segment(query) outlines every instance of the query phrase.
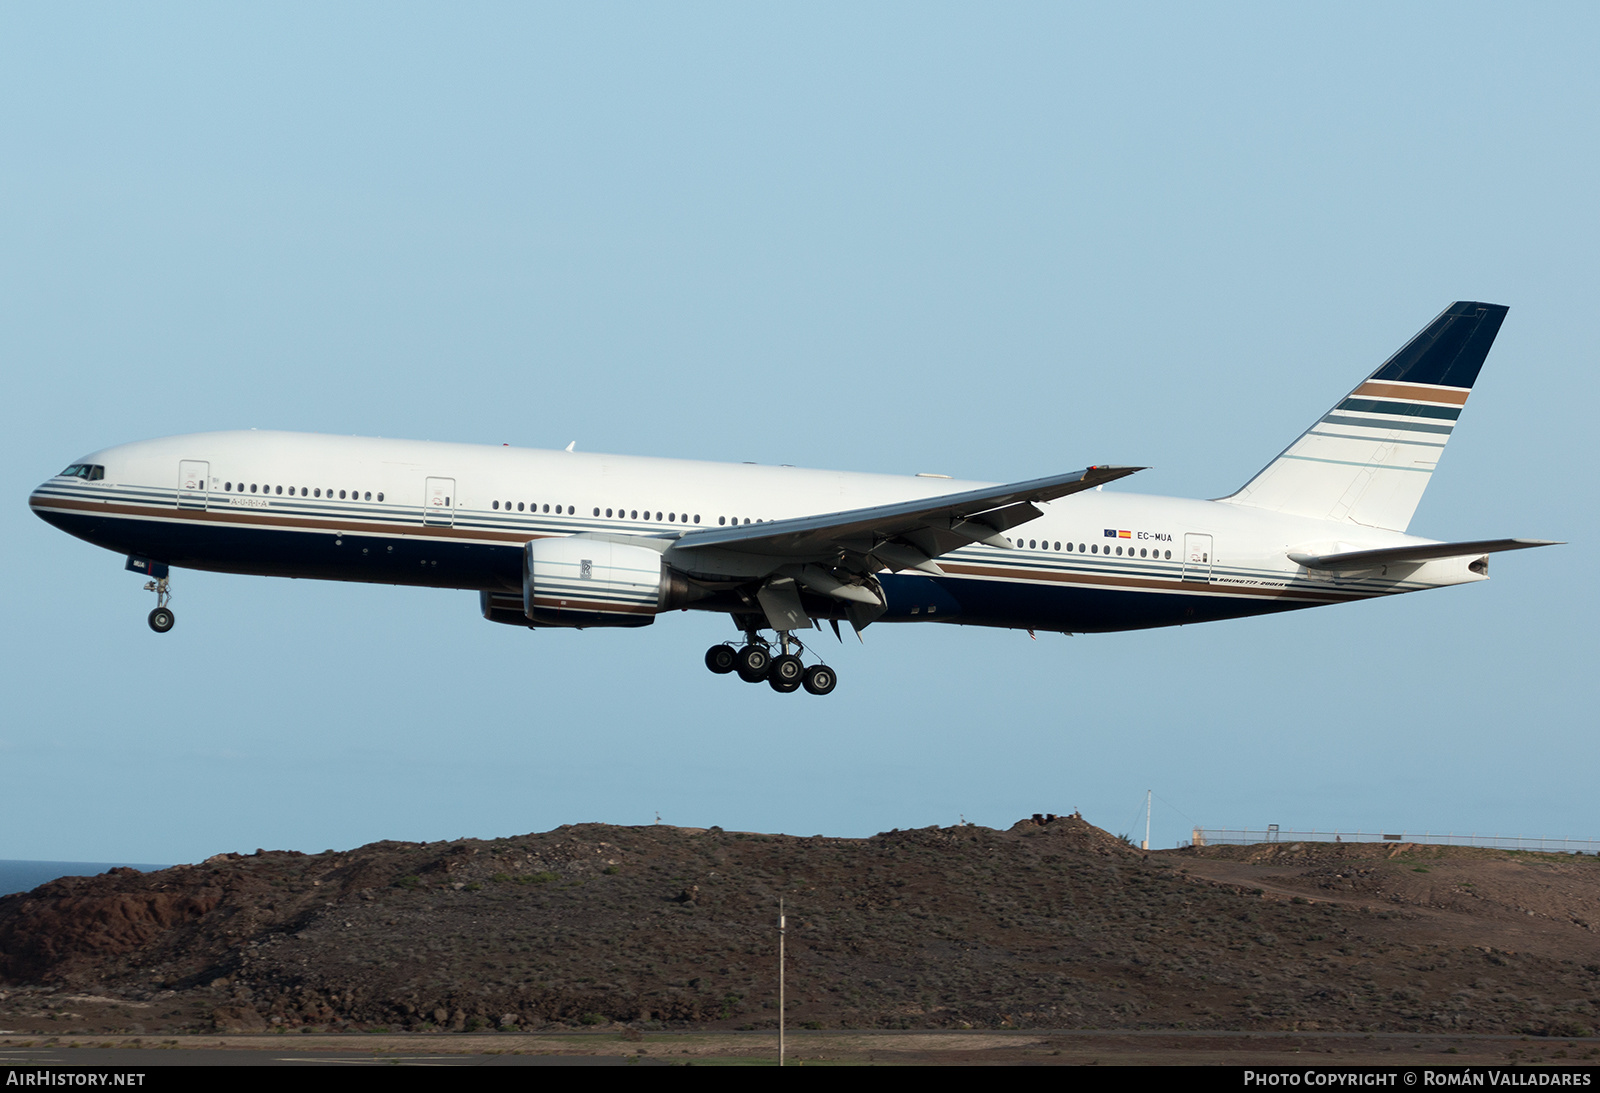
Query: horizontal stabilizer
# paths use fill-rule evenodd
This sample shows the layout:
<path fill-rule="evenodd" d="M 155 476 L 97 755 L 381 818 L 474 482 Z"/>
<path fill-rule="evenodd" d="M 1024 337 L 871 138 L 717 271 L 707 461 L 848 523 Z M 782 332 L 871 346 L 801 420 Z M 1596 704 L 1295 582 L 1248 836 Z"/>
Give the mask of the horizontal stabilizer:
<path fill-rule="evenodd" d="M 1327 555 L 1289 554 L 1290 560 L 1309 569 L 1336 571 L 1353 571 L 1370 569 L 1385 565 L 1422 562 L 1435 559 L 1460 557 L 1562 544 L 1556 541 L 1528 539 L 1500 539 L 1449 543 L 1431 543 Z"/>

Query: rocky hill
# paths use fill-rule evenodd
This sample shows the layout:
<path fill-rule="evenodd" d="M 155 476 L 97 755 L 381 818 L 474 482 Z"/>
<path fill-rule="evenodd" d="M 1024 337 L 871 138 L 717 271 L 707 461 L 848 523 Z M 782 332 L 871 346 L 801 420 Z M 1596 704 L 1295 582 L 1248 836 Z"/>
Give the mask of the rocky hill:
<path fill-rule="evenodd" d="M 0 1025 L 14 1031 L 153 1033 L 210 1030 L 460 1030 L 597 1026 L 767 1028 L 776 1025 L 778 900 L 788 909 L 788 1023 L 819 1028 L 1157 1028 L 1407 1030 L 1581 1035 L 1600 1024 L 1600 946 L 1590 925 L 1600 893 L 1600 863 L 1593 858 L 1408 847 L 1213 848 L 1144 854 L 1076 817 L 1039 818 L 1002 831 L 972 826 L 894 831 L 864 839 L 812 838 L 676 828 L 578 825 L 513 838 L 424 844 L 381 842 L 347 852 L 230 854 L 158 872 L 67 878 L 0 901 Z"/>

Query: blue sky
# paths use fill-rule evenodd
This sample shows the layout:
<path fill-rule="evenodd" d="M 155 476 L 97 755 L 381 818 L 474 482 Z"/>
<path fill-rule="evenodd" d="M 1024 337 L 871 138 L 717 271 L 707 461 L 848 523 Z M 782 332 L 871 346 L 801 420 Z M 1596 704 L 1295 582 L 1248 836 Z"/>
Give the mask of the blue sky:
<path fill-rule="evenodd" d="M 510 834 L 590 820 L 841 834 L 1078 809 L 1102 827 L 1131 831 L 1147 788 L 1158 794 L 1154 843 L 1172 846 L 1195 823 L 1597 836 L 1594 525 L 1597 200 L 1597 14 L 1591 6 L 979 5 L 151 5 L 0 8 L 0 355 L 8 407 L 0 520 L 19 603 L 0 626 L 6 714 L 0 727 L 0 858 L 183 861 L 223 851 Z M 1533 535 L 1573 545 L 1495 558 L 1491 583 L 1378 602 L 1173 630 L 1076 638 L 950 627 L 879 626 L 828 654 L 842 681 L 830 699 L 779 695 L 704 672 L 701 651 L 732 633 L 725 618 L 685 613 L 638 632 L 529 632 L 482 622 L 472 594 L 177 572 L 174 632 L 159 638 L 144 626 L 151 599 L 116 557 L 54 531 L 25 509 L 30 488 L 85 451 L 151 436 L 246 426 L 403 437 L 1014 480 L 1110 461 L 1152 466 L 1120 489 L 1202 498 L 1229 493 L 1453 299 L 1504 302 L 1512 311 L 1411 530 L 1440 539 Z"/>

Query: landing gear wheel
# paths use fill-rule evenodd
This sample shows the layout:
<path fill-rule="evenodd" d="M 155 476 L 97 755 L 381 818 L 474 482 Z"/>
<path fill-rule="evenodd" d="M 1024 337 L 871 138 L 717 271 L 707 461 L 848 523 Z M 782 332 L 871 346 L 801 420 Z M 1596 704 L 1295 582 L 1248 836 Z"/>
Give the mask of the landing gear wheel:
<path fill-rule="evenodd" d="M 151 629 L 158 633 L 165 633 L 171 630 L 175 621 L 174 613 L 169 609 L 164 607 L 159 607 L 149 612 L 148 623 Z"/>
<path fill-rule="evenodd" d="M 837 682 L 837 677 L 834 671 L 826 665 L 815 665 L 805 671 L 803 680 L 803 684 L 808 693 L 815 695 L 826 695 L 833 691 Z"/>
<path fill-rule="evenodd" d="M 799 658 L 791 654 L 784 654 L 773 659 L 768 671 L 767 680 L 772 689 L 780 693 L 789 693 L 798 689 L 801 685 L 805 670 Z"/>
<path fill-rule="evenodd" d="M 757 645 L 747 645 L 736 654 L 736 669 L 741 679 L 749 683 L 758 683 L 766 679 L 772 659 L 764 647 Z"/>
<path fill-rule="evenodd" d="M 727 674 L 735 670 L 738 665 L 737 654 L 732 646 L 724 644 L 710 647 L 705 654 L 705 662 L 707 669 L 716 674 Z"/>

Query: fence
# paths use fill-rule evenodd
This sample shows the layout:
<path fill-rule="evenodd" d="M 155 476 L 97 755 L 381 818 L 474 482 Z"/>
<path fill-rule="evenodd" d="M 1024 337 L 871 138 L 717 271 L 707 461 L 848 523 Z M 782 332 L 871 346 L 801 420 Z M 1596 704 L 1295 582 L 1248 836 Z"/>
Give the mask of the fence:
<path fill-rule="evenodd" d="M 1557 853 L 1600 854 L 1600 839 L 1533 838 L 1522 836 L 1440 833 L 1313 831 L 1282 830 L 1275 824 L 1263 829 L 1221 829 L 1193 828 L 1192 845 L 1247 845 L 1264 843 L 1313 842 L 1377 843 L 1407 843 L 1431 845 L 1464 846 Z"/>

